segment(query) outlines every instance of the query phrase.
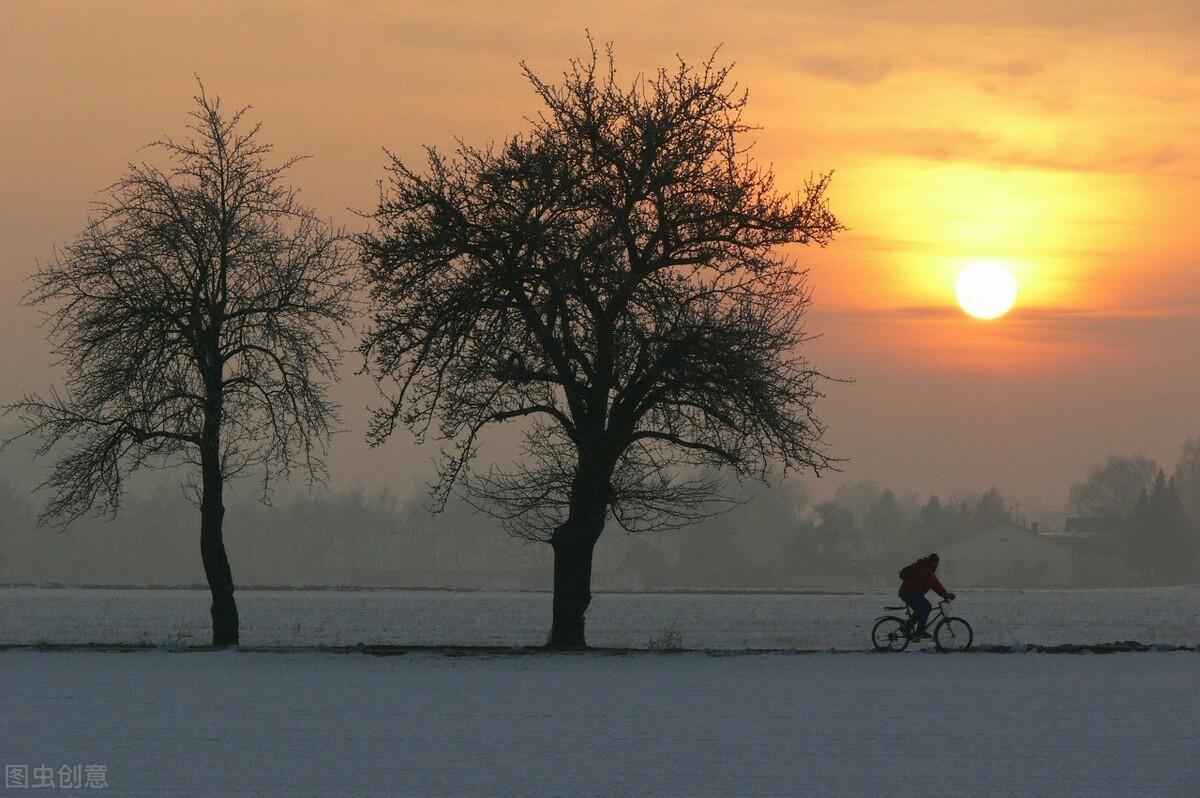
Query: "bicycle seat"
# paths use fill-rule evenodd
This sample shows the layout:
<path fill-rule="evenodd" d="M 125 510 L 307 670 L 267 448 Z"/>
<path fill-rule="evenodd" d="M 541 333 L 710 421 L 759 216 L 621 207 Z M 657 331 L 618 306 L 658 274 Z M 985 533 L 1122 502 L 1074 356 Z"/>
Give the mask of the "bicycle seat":
<path fill-rule="evenodd" d="M 902 610 L 908 608 L 904 605 L 899 606 L 885 606 L 884 609 L 887 610 Z"/>

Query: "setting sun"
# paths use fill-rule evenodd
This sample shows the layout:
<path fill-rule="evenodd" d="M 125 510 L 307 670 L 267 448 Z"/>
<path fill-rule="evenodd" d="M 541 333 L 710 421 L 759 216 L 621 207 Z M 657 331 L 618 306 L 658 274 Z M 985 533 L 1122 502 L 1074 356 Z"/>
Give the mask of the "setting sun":
<path fill-rule="evenodd" d="M 992 319 L 1000 317 L 1011 309 L 1017 296 L 1017 283 L 1011 272 L 999 263 L 992 261 L 974 261 L 960 273 L 956 285 L 956 294 L 959 304 L 967 314 L 980 319 Z"/>

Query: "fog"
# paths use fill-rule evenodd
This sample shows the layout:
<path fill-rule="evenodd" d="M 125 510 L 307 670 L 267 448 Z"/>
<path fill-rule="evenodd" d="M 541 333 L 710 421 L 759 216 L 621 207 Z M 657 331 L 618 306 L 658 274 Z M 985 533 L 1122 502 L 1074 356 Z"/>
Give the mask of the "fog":
<path fill-rule="evenodd" d="M 1190 441 L 1175 466 L 1166 468 L 1160 494 L 1170 485 L 1182 513 L 1182 527 L 1151 507 L 1159 466 L 1144 458 L 1114 458 L 1079 478 L 1063 508 L 1028 507 L 1009 500 L 999 485 L 973 494 L 933 495 L 901 494 L 870 480 L 841 486 L 831 497 L 813 499 L 820 481 L 795 475 L 769 487 L 753 484 L 730 486 L 739 504 L 727 512 L 679 531 L 630 535 L 610 521 L 596 549 L 593 587 L 598 590 L 790 590 L 884 588 L 897 584 L 896 571 L 932 550 L 942 552 L 941 577 L 948 587 L 1106 587 L 1188 583 L 1197 581 L 1197 441 Z M 426 494 L 405 495 L 388 489 L 344 490 L 285 485 L 264 505 L 253 479 L 235 481 L 226 496 L 225 535 L 238 587 L 420 587 L 454 589 L 551 589 L 553 553 L 548 545 L 510 538 L 497 520 L 453 499 L 442 513 L 432 513 Z M 37 524 L 46 493 L 34 490 L 41 471 L 20 441 L 0 459 L 0 584 L 150 586 L 202 586 L 204 575 L 199 554 L 199 514 L 184 492 L 179 471 L 151 472 L 134 482 L 117 517 L 85 517 L 62 531 Z M 981 546 L 994 567 L 981 569 L 977 562 Z M 1001 538 L 1021 547 L 1008 552 Z"/>

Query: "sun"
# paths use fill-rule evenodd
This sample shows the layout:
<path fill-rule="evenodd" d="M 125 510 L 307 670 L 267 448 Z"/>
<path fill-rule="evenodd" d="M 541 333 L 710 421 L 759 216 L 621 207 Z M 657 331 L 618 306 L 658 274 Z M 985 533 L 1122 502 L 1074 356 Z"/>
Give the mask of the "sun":
<path fill-rule="evenodd" d="M 1003 315 L 1011 309 L 1016 300 L 1018 288 L 1016 280 L 1009 270 L 995 261 L 979 260 L 971 263 L 960 273 L 956 285 L 956 294 L 959 304 L 966 313 L 978 319 L 994 319 Z"/>

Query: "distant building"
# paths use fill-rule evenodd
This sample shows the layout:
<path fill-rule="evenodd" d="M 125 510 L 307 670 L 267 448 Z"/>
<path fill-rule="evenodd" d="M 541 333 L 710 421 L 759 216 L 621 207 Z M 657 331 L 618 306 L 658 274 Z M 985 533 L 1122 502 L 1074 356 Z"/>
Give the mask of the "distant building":
<path fill-rule="evenodd" d="M 1131 572 L 1128 565 L 1128 542 L 1131 532 L 1129 519 L 1118 517 L 1067 517 L 1062 532 L 1045 536 L 1048 540 L 1068 548 L 1074 556 L 1076 583 L 1085 587 L 1101 587 L 1122 586 L 1130 584 Z"/>
<path fill-rule="evenodd" d="M 941 566 L 938 577 L 953 590 L 959 587 L 1061 587 L 1073 584 L 1075 565 L 1071 550 L 1052 541 L 1032 530 L 1012 523 L 1001 523 L 960 542 L 944 547 L 940 550 Z"/>
<path fill-rule="evenodd" d="M 1085 539 L 1118 539 L 1124 534 L 1128 525 L 1128 520 L 1122 517 L 1072 517 L 1066 518 L 1062 536 L 1066 538 Z"/>

